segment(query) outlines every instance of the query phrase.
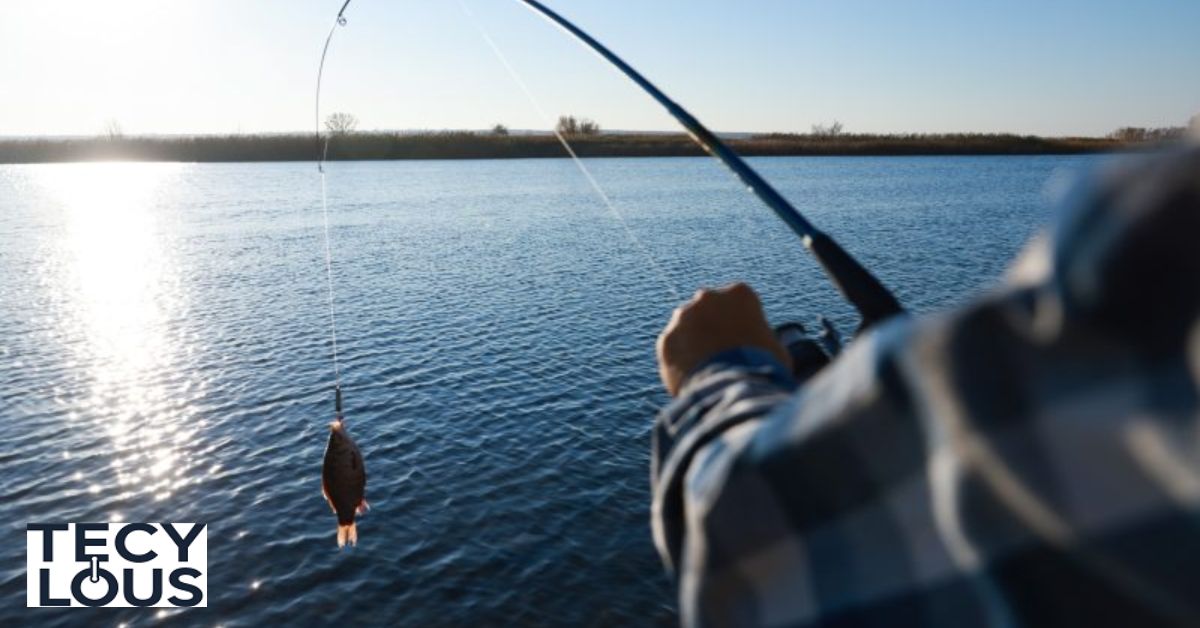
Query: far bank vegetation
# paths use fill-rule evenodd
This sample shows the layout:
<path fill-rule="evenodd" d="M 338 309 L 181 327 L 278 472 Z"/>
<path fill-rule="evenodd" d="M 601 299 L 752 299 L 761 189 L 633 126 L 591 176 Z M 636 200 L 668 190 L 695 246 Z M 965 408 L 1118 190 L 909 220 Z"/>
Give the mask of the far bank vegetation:
<path fill-rule="evenodd" d="M 1123 127 L 1103 137 L 1044 137 L 1007 134 L 867 134 L 847 132 L 841 122 L 812 125 L 809 133 L 736 134 L 725 137 L 733 149 L 746 156 L 819 155 L 945 155 L 1068 154 L 1134 149 L 1178 139 L 1187 133 L 1184 127 L 1151 128 Z M 112 160 L 222 162 L 245 161 L 313 161 L 319 154 L 311 133 L 246 135 L 140 136 L 123 134 L 114 120 L 97 137 L 0 139 L 0 163 L 25 163 Z M 352 113 L 333 113 L 324 120 L 329 160 L 555 158 L 564 156 L 563 147 L 552 133 L 511 130 L 501 122 L 484 131 L 445 131 L 411 132 L 358 131 L 359 121 Z M 600 125 L 591 119 L 565 115 L 558 119 L 555 130 L 570 142 L 577 154 L 583 157 L 634 157 L 697 156 L 705 153 L 683 133 L 601 132 Z"/>

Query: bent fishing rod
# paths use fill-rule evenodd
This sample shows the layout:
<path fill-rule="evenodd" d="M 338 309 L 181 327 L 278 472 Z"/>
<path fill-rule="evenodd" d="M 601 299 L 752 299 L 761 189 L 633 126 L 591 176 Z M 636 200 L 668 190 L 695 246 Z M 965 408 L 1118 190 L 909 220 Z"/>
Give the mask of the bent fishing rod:
<path fill-rule="evenodd" d="M 830 237 L 816 228 L 746 162 L 698 120 L 612 51 L 570 21 L 537 0 L 517 0 L 563 30 L 607 61 L 645 91 L 667 111 L 707 153 L 718 159 L 753 193 L 769 207 L 801 240 L 845 299 L 857 309 L 862 319 L 861 328 L 866 328 L 904 311 L 897 300 L 881 282 Z M 326 40 L 321 57 L 317 81 L 317 137 L 319 154 L 318 168 L 323 171 L 326 146 L 321 147 L 319 111 L 321 76 L 330 41 L 337 26 L 346 24 L 344 14 L 351 0 L 344 1 Z"/>
<path fill-rule="evenodd" d="M 646 92 L 670 114 L 706 152 L 719 160 L 800 237 L 803 244 L 816 259 L 836 288 L 858 311 L 862 318 L 862 329 L 904 312 L 898 301 L 882 283 L 829 236 L 818 230 L 744 160 L 698 120 L 612 51 L 570 21 L 537 0 L 518 0 L 530 9 L 565 31 L 619 70 Z"/>
<path fill-rule="evenodd" d="M 345 11 L 352 0 L 345 0 L 337 14 L 325 40 L 320 59 L 316 81 L 314 123 L 318 161 L 317 165 L 320 172 L 324 173 L 324 163 L 327 157 L 328 141 L 322 142 L 320 130 L 321 123 L 320 116 L 320 107 L 321 85 L 326 57 L 335 32 L 338 27 L 346 25 Z"/>

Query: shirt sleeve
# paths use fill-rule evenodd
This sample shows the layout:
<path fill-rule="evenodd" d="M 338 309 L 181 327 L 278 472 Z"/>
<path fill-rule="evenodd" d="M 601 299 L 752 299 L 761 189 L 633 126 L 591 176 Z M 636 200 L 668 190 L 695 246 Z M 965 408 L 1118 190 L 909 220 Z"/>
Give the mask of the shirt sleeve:
<path fill-rule="evenodd" d="M 688 626 L 839 625 L 1005 626 L 1022 625 L 1200 625 L 1200 313 L 1200 247 L 1200 146 L 1179 155 L 1125 163 L 1089 186 L 1043 242 L 1036 271 L 957 310 L 917 319 L 893 319 L 859 337 L 838 358 L 798 389 L 771 357 L 748 349 L 721 355 L 692 375 L 679 398 L 661 412 L 653 429 L 652 526 L 658 551 L 677 578 L 681 619 Z"/>
<path fill-rule="evenodd" d="M 790 373 L 768 352 L 750 346 L 720 353 L 695 370 L 687 379 L 678 397 L 660 413 L 653 432 L 652 481 L 657 493 L 653 506 L 655 542 L 669 570 L 677 565 L 684 535 L 682 528 L 682 480 L 695 454 L 731 428 L 741 423 L 759 420 L 790 395 L 796 385 Z"/>
<path fill-rule="evenodd" d="M 902 533 L 890 518 L 873 515 L 856 537 L 822 541 L 822 527 L 906 481 L 922 466 L 924 450 L 919 426 L 914 423 L 893 366 L 884 361 L 880 338 L 894 338 L 907 327 L 903 324 L 860 339 L 845 355 L 798 390 L 781 366 L 764 353 L 743 350 L 719 356 L 691 377 L 678 399 L 660 413 L 654 431 L 652 478 L 654 491 L 652 517 L 655 540 L 661 556 L 678 578 L 680 610 L 685 625 L 747 625 L 800 624 L 818 619 L 818 613 L 854 596 L 869 572 L 903 580 L 908 565 L 896 570 L 887 544 Z M 862 556 L 877 549 L 878 565 L 864 564 Z M 823 569 L 820 583 L 812 576 L 815 567 Z M 850 549 L 846 544 L 853 540 L 869 544 Z M 809 555 L 817 547 L 824 555 Z"/>

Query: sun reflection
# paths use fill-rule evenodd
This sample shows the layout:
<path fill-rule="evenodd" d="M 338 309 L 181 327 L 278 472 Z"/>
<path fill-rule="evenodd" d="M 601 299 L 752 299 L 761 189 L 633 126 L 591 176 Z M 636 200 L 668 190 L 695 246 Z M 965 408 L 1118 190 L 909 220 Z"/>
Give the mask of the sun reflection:
<path fill-rule="evenodd" d="M 162 499 L 170 495 L 169 476 L 182 476 L 181 453 L 193 437 L 195 429 L 182 415 L 186 406 L 176 400 L 178 384 L 170 384 L 169 375 L 177 372 L 182 340 L 170 329 L 171 320 L 186 308 L 169 242 L 169 207 L 165 207 L 163 192 L 186 166 L 169 164 L 99 163 L 61 165 L 40 170 L 40 182 L 59 203 L 63 233 L 58 263 L 61 267 L 67 312 L 60 322 L 64 336 L 80 338 L 78 361 L 85 366 L 91 382 L 90 400 L 80 411 L 83 419 L 100 422 L 111 440 L 111 486 L 131 486 Z M 100 478 L 92 477 L 88 490 L 97 493 Z"/>

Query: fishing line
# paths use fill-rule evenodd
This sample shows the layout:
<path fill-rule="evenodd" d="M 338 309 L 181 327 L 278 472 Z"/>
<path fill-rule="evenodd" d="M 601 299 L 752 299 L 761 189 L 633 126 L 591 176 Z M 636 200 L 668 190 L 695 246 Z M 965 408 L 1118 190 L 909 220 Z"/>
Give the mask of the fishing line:
<path fill-rule="evenodd" d="M 326 174 L 324 167 L 329 143 L 329 133 L 322 142 L 321 134 L 320 101 L 323 69 L 332 38 L 337 28 L 346 24 L 344 13 L 351 0 L 345 0 L 334 21 L 325 40 L 318 68 L 315 98 L 315 136 L 319 155 L 317 164 L 320 175 L 326 278 L 332 358 L 335 380 L 335 406 L 338 419 L 342 414 L 342 405 L 340 367 L 338 354 L 333 275 Z"/>
<path fill-rule="evenodd" d="M 334 23 L 330 28 L 323 46 L 319 64 L 316 83 L 314 129 L 319 156 L 318 163 L 318 170 L 323 173 L 329 141 L 328 133 L 323 143 L 321 137 L 320 100 L 323 69 L 332 38 L 337 28 L 346 24 L 344 13 L 351 0 L 346 0 L 335 17 Z"/>
<path fill-rule="evenodd" d="M 636 84 L 670 114 L 706 152 L 718 160 L 793 231 L 818 262 L 836 288 L 860 313 L 862 319 L 861 330 L 889 318 L 904 313 L 902 306 L 881 282 L 829 236 L 820 231 L 719 137 L 630 65 L 593 37 L 565 18 L 537 0 L 518 0 L 532 11 L 564 31 Z"/>
<path fill-rule="evenodd" d="M 625 233 L 649 264 L 657 278 L 678 303 L 684 300 L 679 291 L 648 248 L 631 228 L 623 214 L 614 204 L 585 165 L 565 136 L 559 131 L 553 119 L 541 105 L 539 101 L 482 24 L 463 0 L 458 0 L 459 5 L 512 79 L 524 94 L 536 112 L 550 128 L 573 162 L 613 217 L 620 223 Z"/>
<path fill-rule="evenodd" d="M 331 249 L 327 194 L 326 173 L 322 169 L 320 173 L 321 185 L 324 238 L 325 264 L 327 284 L 327 295 L 332 354 L 335 378 L 335 389 L 340 392 L 340 370 L 338 354 L 336 322 L 333 287 L 332 258 Z"/>

